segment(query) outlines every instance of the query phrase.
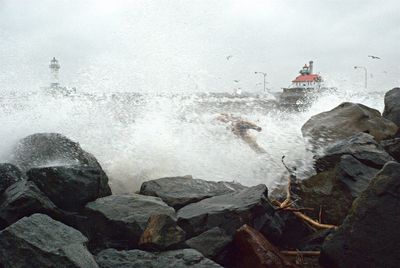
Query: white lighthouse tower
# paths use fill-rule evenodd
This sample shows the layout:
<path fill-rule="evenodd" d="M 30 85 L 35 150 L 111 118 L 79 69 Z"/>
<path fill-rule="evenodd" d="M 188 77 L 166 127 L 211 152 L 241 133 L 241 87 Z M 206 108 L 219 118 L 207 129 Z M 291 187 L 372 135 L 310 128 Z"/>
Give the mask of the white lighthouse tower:
<path fill-rule="evenodd" d="M 51 82 L 50 87 L 53 88 L 58 88 L 59 86 L 59 73 L 60 65 L 58 61 L 54 56 L 50 63 L 49 67 L 51 72 Z"/>

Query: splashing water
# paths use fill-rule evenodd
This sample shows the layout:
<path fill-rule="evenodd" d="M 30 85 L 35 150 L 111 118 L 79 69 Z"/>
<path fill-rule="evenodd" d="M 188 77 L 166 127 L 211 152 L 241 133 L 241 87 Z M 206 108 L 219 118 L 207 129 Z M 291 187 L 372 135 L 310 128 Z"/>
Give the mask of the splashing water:
<path fill-rule="evenodd" d="M 56 97 L 40 93 L 17 93 L 3 92 L 0 96 L 0 120 L 2 127 L 0 134 L 0 160 L 6 162 L 11 149 L 17 140 L 31 134 L 41 132 L 58 132 L 80 143 L 84 149 L 94 154 L 109 176 L 114 189 L 132 192 L 137 190 L 143 181 L 168 176 L 178 176 L 190 174 L 199 179 L 236 181 L 246 185 L 253 185 L 264 183 L 271 188 L 280 183 L 285 170 L 280 159 L 284 155 L 289 166 L 296 166 L 299 174 L 310 172 L 312 164 L 312 155 L 305 150 L 305 143 L 301 134 L 301 126 L 313 115 L 333 108 L 344 101 L 358 102 L 382 111 L 384 92 L 367 93 L 360 91 L 343 90 L 333 95 L 322 96 L 309 109 L 299 112 L 287 112 L 277 109 L 272 101 L 261 97 L 234 97 L 222 94 L 182 95 L 142 95 L 130 93 L 100 94 L 96 95 L 82 94 L 65 97 Z M 215 120 L 217 115 L 222 112 L 228 112 L 254 122 L 263 129 L 260 133 L 251 131 L 260 146 L 266 150 L 267 154 L 257 154 L 245 143 L 234 135 L 228 125 Z"/>

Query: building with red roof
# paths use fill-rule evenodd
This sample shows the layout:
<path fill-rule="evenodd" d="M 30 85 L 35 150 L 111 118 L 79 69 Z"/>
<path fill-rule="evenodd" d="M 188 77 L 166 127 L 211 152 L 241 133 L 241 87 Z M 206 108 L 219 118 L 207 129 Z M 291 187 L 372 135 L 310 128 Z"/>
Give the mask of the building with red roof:
<path fill-rule="evenodd" d="M 299 71 L 300 75 L 295 78 L 292 82 L 291 88 L 301 88 L 308 89 L 319 88 L 321 87 L 322 79 L 320 75 L 318 74 L 313 74 L 313 61 L 310 61 L 308 66 L 306 63 L 303 68 Z"/>

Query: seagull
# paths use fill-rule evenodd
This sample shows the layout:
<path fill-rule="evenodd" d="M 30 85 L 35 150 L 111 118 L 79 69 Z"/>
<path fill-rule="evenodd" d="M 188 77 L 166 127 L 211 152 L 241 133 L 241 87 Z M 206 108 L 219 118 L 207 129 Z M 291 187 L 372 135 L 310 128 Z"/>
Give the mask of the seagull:
<path fill-rule="evenodd" d="M 370 57 L 373 59 L 381 59 L 381 58 L 376 56 L 370 55 L 367 56 Z"/>
<path fill-rule="evenodd" d="M 237 83 L 240 81 L 238 80 L 232 80 Z"/>
<path fill-rule="evenodd" d="M 229 55 L 225 58 L 228 60 L 230 60 L 233 56 L 234 55 Z"/>

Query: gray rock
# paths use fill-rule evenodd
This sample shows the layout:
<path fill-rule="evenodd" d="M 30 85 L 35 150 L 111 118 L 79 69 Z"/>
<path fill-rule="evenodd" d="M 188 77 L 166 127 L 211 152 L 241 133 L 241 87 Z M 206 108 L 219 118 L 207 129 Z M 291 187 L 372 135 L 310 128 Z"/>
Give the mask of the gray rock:
<path fill-rule="evenodd" d="M 281 233 L 281 229 L 284 223 L 275 214 L 275 210 L 267 198 L 268 192 L 266 185 L 258 185 L 241 191 L 209 198 L 203 200 L 196 203 L 190 204 L 182 208 L 178 212 L 178 225 L 184 229 L 188 237 L 192 237 L 200 234 L 214 227 L 220 227 L 229 235 L 233 234 L 238 228 L 244 224 L 248 224 L 260 230 L 267 236 L 279 236 Z"/>
<path fill-rule="evenodd" d="M 165 202 L 176 209 L 178 209 L 188 204 L 197 202 L 206 198 L 229 193 L 245 189 L 246 187 L 236 183 L 230 182 L 217 182 L 194 179 L 190 176 L 185 176 L 183 177 L 168 177 L 144 182 L 141 187 L 140 194 L 141 194 L 159 197 Z"/>
<path fill-rule="evenodd" d="M 386 93 L 384 99 L 385 106 L 384 108 L 383 117 L 393 122 L 398 126 L 400 126 L 400 106 L 399 108 L 400 100 L 400 88 L 398 87 L 394 88 Z"/>
<path fill-rule="evenodd" d="M 94 156 L 82 149 L 79 144 L 58 133 L 38 133 L 26 137 L 19 141 L 15 147 L 12 154 L 11 163 L 17 166 L 24 172 L 36 167 L 68 165 L 79 165 L 88 166 L 101 169 L 100 165 Z"/>
<path fill-rule="evenodd" d="M 221 266 L 206 258 L 197 251 L 193 249 L 186 249 L 169 251 L 157 253 L 152 253 L 138 250 L 122 251 L 118 251 L 114 249 L 108 249 L 102 251 L 96 255 L 96 260 L 101 268 L 178 268 L 185 268 L 189 267 L 204 268 L 221 267 Z"/>
<path fill-rule="evenodd" d="M 190 247 L 198 251 L 208 258 L 212 259 L 216 257 L 220 253 L 233 241 L 233 237 L 225 233 L 225 231 L 218 227 L 215 227 L 201 234 L 186 241 L 186 244 Z"/>
<path fill-rule="evenodd" d="M 93 227 L 88 229 L 93 233 L 88 235 L 94 248 L 102 248 L 111 247 L 121 249 L 126 249 L 137 248 L 139 240 L 144 230 L 151 215 L 156 215 L 164 214 L 176 219 L 175 210 L 163 202 L 160 198 L 135 194 L 129 195 L 113 195 L 97 199 L 96 201 L 91 202 L 86 205 L 86 212 L 88 215 L 88 224 Z"/>
<path fill-rule="evenodd" d="M 383 148 L 397 161 L 399 162 L 400 160 L 400 138 L 394 138 L 396 139 L 385 140 L 380 143 Z"/>
<path fill-rule="evenodd" d="M 15 166 L 11 164 L 7 163 L 1 163 L 0 166 L 0 194 L 4 192 L 8 187 L 17 182 L 21 180 L 26 179 L 25 178 L 22 172 Z"/>
<path fill-rule="evenodd" d="M 59 213 L 58 209 L 37 187 L 33 182 L 25 181 L 20 181 L 8 187 L 3 194 L 0 199 L 0 227 L 3 228 L 17 221 L 23 217 L 28 216 L 35 213 L 41 213 L 56 217 Z"/>
<path fill-rule="evenodd" d="M 176 248 L 180 246 L 185 239 L 185 232 L 177 225 L 176 220 L 167 215 L 151 215 L 148 221 L 147 226 L 142 235 L 139 243 L 139 247 L 146 250 L 163 250 Z"/>
<path fill-rule="evenodd" d="M 44 193 L 60 208 L 68 210 L 74 210 L 82 208 L 87 203 L 101 197 L 111 195 L 111 191 L 108 185 L 108 178 L 101 168 L 97 168 L 82 166 L 58 166 L 54 167 L 32 168 L 27 173 L 28 180 L 35 182 L 39 189 Z"/>
<path fill-rule="evenodd" d="M 379 169 L 372 168 L 367 166 L 363 164 L 351 155 L 343 155 L 339 163 L 337 172 L 338 176 L 338 179 L 344 183 L 350 191 L 354 198 L 358 197 L 368 186 L 370 182 L 375 176 Z"/>
<path fill-rule="evenodd" d="M 318 114 L 313 116 L 302 126 L 301 130 L 304 137 L 309 139 L 311 144 L 317 147 L 323 147 L 334 142 L 347 138 L 357 133 L 362 132 L 369 133 L 378 141 L 393 137 L 397 131 L 397 126 L 392 122 L 382 117 L 379 111 L 357 103 L 344 102 L 332 110 Z"/>
<path fill-rule="evenodd" d="M 375 141 L 371 135 L 364 133 L 359 133 L 355 135 L 331 145 L 326 148 L 324 156 L 317 158 L 315 166 L 318 172 L 331 169 L 339 162 L 342 155 L 346 154 L 351 155 L 359 161 L 364 164 L 371 167 L 379 169 L 383 167 L 386 162 L 394 160 L 384 149 L 379 143 Z"/>
<path fill-rule="evenodd" d="M 78 267 L 85 268 L 98 267 L 93 257 L 85 246 L 87 238 L 78 231 L 52 219 L 46 215 L 40 214 L 36 214 L 22 219 L 0 232 L 0 258 L 2 266 L 15 268 L 20 267 Z"/>
<path fill-rule="evenodd" d="M 400 180 L 399 176 L 400 172 L 400 164 L 395 162 L 389 162 L 383 168 L 375 177 L 371 182 L 367 189 L 355 200 L 349 214 L 344 221 L 342 225 L 325 240 L 321 252 L 320 263 L 325 267 L 398 267 L 400 262 L 400 228 L 397 227 L 400 220 Z"/>

